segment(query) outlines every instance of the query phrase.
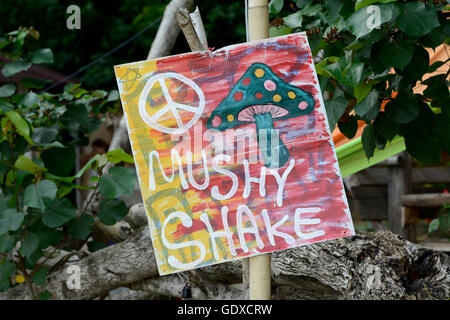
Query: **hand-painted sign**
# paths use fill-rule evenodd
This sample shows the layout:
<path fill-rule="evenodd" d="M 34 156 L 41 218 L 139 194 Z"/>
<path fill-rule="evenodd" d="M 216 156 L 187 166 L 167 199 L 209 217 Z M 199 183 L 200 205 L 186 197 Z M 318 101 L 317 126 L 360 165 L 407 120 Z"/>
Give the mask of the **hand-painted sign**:
<path fill-rule="evenodd" d="M 227 47 L 213 52 L 196 52 L 117 66 L 115 70 L 139 178 L 142 195 L 149 221 L 151 236 L 160 274 L 166 274 L 327 240 L 354 235 L 354 230 L 340 174 L 317 78 L 306 36 L 300 33 Z"/>

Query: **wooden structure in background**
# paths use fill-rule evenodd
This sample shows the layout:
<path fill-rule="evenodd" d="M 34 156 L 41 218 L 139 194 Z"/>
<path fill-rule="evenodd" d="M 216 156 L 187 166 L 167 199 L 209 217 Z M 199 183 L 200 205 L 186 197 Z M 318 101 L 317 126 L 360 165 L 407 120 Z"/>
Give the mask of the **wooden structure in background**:
<path fill-rule="evenodd" d="M 450 183 L 450 170 L 448 166 L 439 166 L 417 167 L 411 166 L 411 157 L 404 152 L 348 177 L 344 178 L 349 194 L 349 202 L 352 213 L 359 214 L 362 220 L 377 222 L 388 220 L 390 230 L 412 241 L 416 240 L 415 229 L 415 224 L 420 217 L 418 208 L 439 208 L 442 204 L 450 202 L 450 194 L 441 193 L 440 188 L 424 188 L 423 185 L 430 184 L 441 184 Z"/>

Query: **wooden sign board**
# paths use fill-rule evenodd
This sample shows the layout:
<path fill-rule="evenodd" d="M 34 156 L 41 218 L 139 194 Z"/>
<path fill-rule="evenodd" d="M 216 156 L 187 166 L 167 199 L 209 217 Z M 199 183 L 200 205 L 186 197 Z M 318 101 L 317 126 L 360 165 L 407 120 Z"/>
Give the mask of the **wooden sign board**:
<path fill-rule="evenodd" d="M 116 66 L 115 71 L 132 147 L 155 254 L 160 274 L 167 274 L 250 256 L 353 235 L 354 230 L 332 141 L 319 85 L 306 35 L 300 33 L 232 46 L 212 52 L 195 52 Z"/>

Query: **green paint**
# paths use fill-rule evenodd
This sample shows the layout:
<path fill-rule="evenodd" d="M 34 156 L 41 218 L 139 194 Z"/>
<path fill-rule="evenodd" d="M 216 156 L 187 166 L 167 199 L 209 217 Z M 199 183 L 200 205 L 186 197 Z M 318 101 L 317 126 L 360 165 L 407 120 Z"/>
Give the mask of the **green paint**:
<path fill-rule="evenodd" d="M 258 144 L 260 134 L 258 129 L 267 129 L 267 145 L 271 144 L 271 138 L 275 131 L 269 129 L 275 129 L 273 121 L 280 121 L 309 114 L 314 110 L 315 102 L 313 95 L 286 82 L 276 74 L 266 65 L 262 63 L 253 63 L 246 71 L 216 108 L 211 114 L 207 122 L 207 128 L 222 131 L 233 128 L 243 124 L 256 123 L 258 132 Z M 287 161 L 289 157 L 289 153 L 283 141 L 278 136 L 278 139 L 274 136 L 274 141 L 278 140 L 279 143 L 266 148 L 259 146 L 264 159 L 265 165 L 270 168 L 277 168 L 283 166 Z M 279 152 L 279 159 L 278 163 L 269 160 L 275 152 Z M 221 118 L 220 124 L 213 125 L 215 117 Z M 287 112 L 284 114 L 279 114 L 278 107 L 282 108 Z M 265 106 L 262 108 L 256 108 L 246 109 L 253 106 Z M 240 112 L 244 112 L 245 117 L 239 117 Z M 260 110 L 267 110 L 263 115 Z"/>
<path fill-rule="evenodd" d="M 284 143 L 279 136 L 276 129 L 274 127 L 272 115 L 269 113 L 264 113 L 255 115 L 255 121 L 257 132 L 257 138 L 259 147 L 264 160 L 264 165 L 269 168 L 278 168 L 283 166 L 287 161 L 289 157 L 289 152 L 287 148 Z"/>

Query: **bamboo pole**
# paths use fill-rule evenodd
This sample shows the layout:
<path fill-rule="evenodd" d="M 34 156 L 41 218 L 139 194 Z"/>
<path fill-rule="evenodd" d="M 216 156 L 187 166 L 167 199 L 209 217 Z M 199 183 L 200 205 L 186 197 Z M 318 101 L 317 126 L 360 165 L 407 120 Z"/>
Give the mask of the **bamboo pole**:
<path fill-rule="evenodd" d="M 271 296 L 271 266 L 270 268 L 271 258 L 270 254 L 262 255 L 249 258 L 250 300 L 270 300 Z M 248 11 L 247 15 L 248 23 L 248 40 L 251 41 L 260 40 L 269 37 L 269 23 L 268 0 L 248 0 Z"/>
<path fill-rule="evenodd" d="M 268 4 L 268 0 L 248 0 L 248 35 L 249 41 L 259 40 L 264 39 L 269 37 L 269 19 Z"/>

